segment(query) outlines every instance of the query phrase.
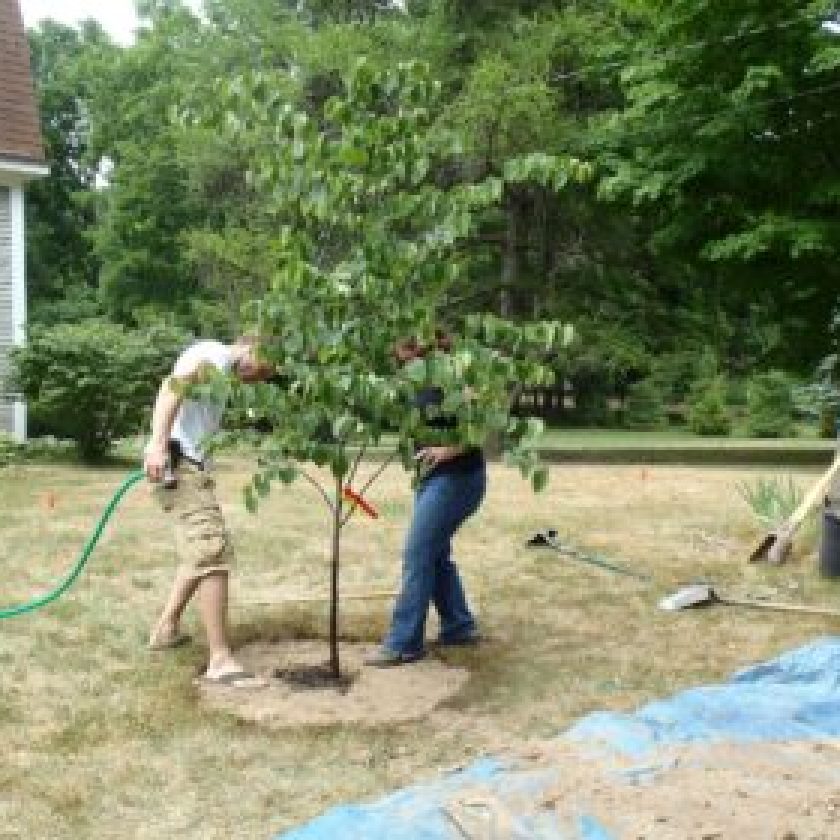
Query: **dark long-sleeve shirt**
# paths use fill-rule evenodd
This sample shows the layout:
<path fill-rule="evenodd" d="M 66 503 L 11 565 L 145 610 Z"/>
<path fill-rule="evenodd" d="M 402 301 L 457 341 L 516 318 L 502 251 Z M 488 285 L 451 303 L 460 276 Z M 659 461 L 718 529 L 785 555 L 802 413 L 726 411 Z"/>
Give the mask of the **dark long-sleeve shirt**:
<path fill-rule="evenodd" d="M 420 390 L 415 399 L 415 405 L 421 412 L 424 418 L 425 424 L 430 430 L 452 430 L 457 428 L 457 419 L 453 416 L 440 414 L 432 410 L 443 403 L 443 391 L 439 388 L 430 387 Z M 482 467 L 484 463 L 484 455 L 481 447 L 466 447 L 462 453 L 437 465 L 431 473 L 438 474 L 469 471 Z M 426 445 L 440 445 L 436 444 L 418 442 L 417 450 L 422 449 Z M 430 434 L 430 439 L 435 436 Z"/>

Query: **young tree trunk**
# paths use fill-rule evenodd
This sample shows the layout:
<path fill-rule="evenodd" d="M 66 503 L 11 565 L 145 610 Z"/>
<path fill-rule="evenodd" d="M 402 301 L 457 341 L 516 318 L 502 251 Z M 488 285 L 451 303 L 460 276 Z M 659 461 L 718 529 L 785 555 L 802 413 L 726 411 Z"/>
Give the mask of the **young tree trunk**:
<path fill-rule="evenodd" d="M 340 666 L 338 642 L 339 577 L 340 545 L 340 536 L 342 524 L 343 509 L 342 498 L 342 481 L 336 480 L 336 501 L 333 513 L 331 559 L 330 614 L 330 668 L 333 677 L 337 679 L 340 675 Z"/>

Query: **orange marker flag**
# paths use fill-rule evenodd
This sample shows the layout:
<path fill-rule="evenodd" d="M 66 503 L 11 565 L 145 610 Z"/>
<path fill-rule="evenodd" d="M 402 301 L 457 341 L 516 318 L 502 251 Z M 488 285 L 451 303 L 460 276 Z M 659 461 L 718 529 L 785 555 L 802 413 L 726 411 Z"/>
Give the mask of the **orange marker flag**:
<path fill-rule="evenodd" d="M 343 494 L 344 498 L 350 501 L 361 509 L 365 514 L 374 519 L 378 518 L 378 512 L 360 495 L 347 485 L 343 490 Z"/>

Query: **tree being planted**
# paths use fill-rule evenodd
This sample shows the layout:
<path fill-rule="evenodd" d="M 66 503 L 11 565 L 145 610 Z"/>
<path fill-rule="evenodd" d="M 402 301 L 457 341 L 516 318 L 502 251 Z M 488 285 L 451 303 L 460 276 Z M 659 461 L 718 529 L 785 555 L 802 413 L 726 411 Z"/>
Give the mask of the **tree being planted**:
<path fill-rule="evenodd" d="M 259 437 L 260 464 L 244 496 L 252 511 L 276 480 L 290 482 L 300 477 L 315 485 L 331 516 L 330 667 L 339 676 L 338 621 L 341 532 L 382 467 L 358 487 L 360 466 L 372 447 L 392 446 L 406 469 L 414 469 L 414 444 L 428 432 L 414 398 L 419 390 L 433 386 L 445 395 L 438 411 L 457 420 L 445 442 L 480 447 L 492 435 L 538 490 L 547 477 L 529 446 L 540 425 L 530 418 L 509 416 L 511 389 L 550 383 L 552 357 L 573 338 L 571 327 L 554 322 L 515 325 L 491 315 L 457 313 L 452 303 L 468 267 L 462 244 L 481 215 L 491 211 L 502 195 L 506 178 L 535 177 L 560 189 L 570 180 L 587 178 L 589 167 L 575 160 L 540 156 L 511 169 L 508 176 L 458 184 L 446 164 L 452 160 L 453 138 L 432 130 L 439 87 L 422 64 L 406 64 L 382 73 L 361 60 L 343 83 L 340 94 L 326 101 L 314 117 L 295 110 L 271 91 L 283 89 L 263 73 L 226 84 L 219 119 L 231 141 L 249 149 L 251 186 L 261 197 L 265 215 L 255 227 L 254 246 L 270 252 L 277 268 L 266 294 L 249 305 L 248 316 L 263 335 L 265 356 L 283 372 L 283 386 L 268 384 L 238 387 L 235 401 L 271 431 Z M 398 367 L 392 349 L 410 335 L 431 346 L 439 329 L 450 331 L 454 340 L 449 352 L 436 351 Z M 331 477 L 325 486 L 307 465 L 327 468 Z"/>

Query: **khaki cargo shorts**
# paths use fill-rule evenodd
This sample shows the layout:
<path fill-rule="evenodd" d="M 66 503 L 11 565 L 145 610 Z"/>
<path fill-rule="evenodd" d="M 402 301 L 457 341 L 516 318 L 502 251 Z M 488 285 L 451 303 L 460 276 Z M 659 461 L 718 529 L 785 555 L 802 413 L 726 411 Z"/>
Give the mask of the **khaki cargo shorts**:
<path fill-rule="evenodd" d="M 197 579 L 213 573 L 229 571 L 234 558 L 231 541 L 215 493 L 215 483 L 211 473 L 199 470 L 188 462 L 182 462 L 176 470 L 177 486 L 172 489 L 156 488 L 156 495 L 163 509 L 173 518 L 177 556 L 179 561 L 179 578 Z"/>

